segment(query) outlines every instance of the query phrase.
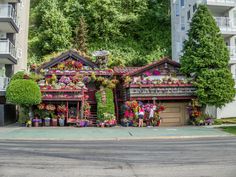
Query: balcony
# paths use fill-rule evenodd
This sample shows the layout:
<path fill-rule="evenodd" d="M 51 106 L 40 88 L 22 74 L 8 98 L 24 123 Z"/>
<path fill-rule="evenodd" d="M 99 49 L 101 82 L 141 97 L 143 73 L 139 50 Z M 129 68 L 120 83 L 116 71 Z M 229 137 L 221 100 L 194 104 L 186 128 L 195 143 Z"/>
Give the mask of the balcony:
<path fill-rule="evenodd" d="M 228 11 L 236 6 L 236 0 L 205 0 L 205 2 L 208 6 L 209 9 L 215 14 L 222 14 L 226 12 L 227 11 Z"/>
<path fill-rule="evenodd" d="M 9 83 L 9 78 L 5 77 L 0 77 L 0 91 L 5 91 Z"/>
<path fill-rule="evenodd" d="M 236 46 L 228 46 L 228 47 L 230 54 L 230 64 L 236 64 Z"/>
<path fill-rule="evenodd" d="M 18 33 L 19 31 L 19 27 L 17 19 L 17 14 L 15 10 L 12 5 L 0 5 L 0 31 L 8 33 Z"/>
<path fill-rule="evenodd" d="M 236 34 L 236 26 L 233 25 L 233 20 L 231 18 L 227 17 L 214 17 L 216 21 L 216 22 L 220 29 L 222 34 L 226 37 L 229 37 Z"/>
<path fill-rule="evenodd" d="M 225 6 L 229 6 L 232 7 L 236 5 L 236 0 L 205 0 L 205 3 L 208 5 Z"/>
<path fill-rule="evenodd" d="M 0 40 L 0 63 L 5 64 L 17 64 L 16 50 L 14 45 L 8 40 Z"/>

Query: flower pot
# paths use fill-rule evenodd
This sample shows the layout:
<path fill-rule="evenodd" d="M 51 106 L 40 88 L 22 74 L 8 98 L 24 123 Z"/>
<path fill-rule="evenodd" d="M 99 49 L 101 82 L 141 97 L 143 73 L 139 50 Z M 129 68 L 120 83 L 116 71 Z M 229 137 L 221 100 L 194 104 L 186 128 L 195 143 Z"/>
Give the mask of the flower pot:
<path fill-rule="evenodd" d="M 65 124 L 65 120 L 61 118 L 59 120 L 59 124 L 60 126 L 64 126 Z"/>
<path fill-rule="evenodd" d="M 33 121 L 33 126 L 35 127 L 39 127 L 39 121 L 40 120 L 36 119 L 31 120 Z"/>
<path fill-rule="evenodd" d="M 50 127 L 50 120 L 52 119 L 48 118 L 45 118 L 44 121 L 44 125 L 48 127 L 49 125 Z"/>
<path fill-rule="evenodd" d="M 57 126 L 57 119 L 51 119 L 51 125 L 53 126 Z"/>

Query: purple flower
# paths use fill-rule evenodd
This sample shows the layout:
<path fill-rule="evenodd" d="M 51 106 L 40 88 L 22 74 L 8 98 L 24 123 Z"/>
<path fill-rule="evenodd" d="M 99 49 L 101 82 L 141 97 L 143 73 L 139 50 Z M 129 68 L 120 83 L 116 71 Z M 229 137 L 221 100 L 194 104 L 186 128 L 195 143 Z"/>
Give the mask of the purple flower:
<path fill-rule="evenodd" d="M 156 76 L 160 75 L 161 74 L 159 70 L 158 71 L 157 69 L 153 71 L 153 75 Z"/>
<path fill-rule="evenodd" d="M 64 76 L 62 76 L 59 81 L 60 82 L 65 84 L 69 84 L 71 81 L 72 80 L 68 77 Z"/>

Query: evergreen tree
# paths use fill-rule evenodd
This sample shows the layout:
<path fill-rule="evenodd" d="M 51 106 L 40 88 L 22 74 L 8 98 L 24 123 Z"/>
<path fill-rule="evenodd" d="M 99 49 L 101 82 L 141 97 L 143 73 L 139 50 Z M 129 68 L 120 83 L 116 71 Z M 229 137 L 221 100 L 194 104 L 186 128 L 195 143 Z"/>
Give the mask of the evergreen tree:
<path fill-rule="evenodd" d="M 79 20 L 79 25 L 76 29 L 75 45 L 75 48 L 79 51 L 84 52 L 86 55 L 87 51 L 87 33 L 88 33 L 86 21 L 85 22 L 84 16 L 81 16 Z"/>
<path fill-rule="evenodd" d="M 229 52 L 222 36 L 221 36 L 219 28 L 216 23 L 213 17 L 205 5 L 199 5 L 198 9 L 194 15 L 192 21 L 190 25 L 190 29 L 188 33 L 188 39 L 184 42 L 183 55 L 181 58 L 181 71 L 188 75 L 194 75 L 196 79 L 195 85 L 197 89 L 196 93 L 199 100 L 203 105 L 210 105 L 218 107 L 222 107 L 227 103 L 232 102 L 235 95 L 234 82 L 232 75 L 229 69 Z"/>

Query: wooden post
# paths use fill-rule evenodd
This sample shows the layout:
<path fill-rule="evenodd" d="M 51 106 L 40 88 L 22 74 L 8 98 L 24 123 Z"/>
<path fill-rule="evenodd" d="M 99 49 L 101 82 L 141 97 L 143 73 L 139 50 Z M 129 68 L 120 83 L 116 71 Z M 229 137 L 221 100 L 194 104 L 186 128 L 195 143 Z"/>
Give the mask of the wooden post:
<path fill-rule="evenodd" d="M 68 122 L 69 115 L 69 111 L 68 102 L 67 100 L 66 105 L 67 110 L 66 115 L 66 122 Z"/>
<path fill-rule="evenodd" d="M 77 111 L 76 118 L 76 125 L 79 126 L 79 123 L 78 125 L 79 121 L 78 122 L 79 118 L 79 109 L 80 111 L 79 105 L 79 101 L 77 102 L 77 106 L 76 113 Z"/>
<path fill-rule="evenodd" d="M 157 98 L 155 97 L 153 97 L 152 99 L 153 101 L 154 106 L 156 103 Z"/>
<path fill-rule="evenodd" d="M 119 113 L 118 113 L 119 111 L 118 104 L 117 96 L 116 92 L 117 94 L 117 90 L 116 88 L 113 90 L 113 94 L 115 98 L 115 102 L 116 116 L 116 121 L 118 122 L 119 117 Z"/>
<path fill-rule="evenodd" d="M 81 111 L 80 116 L 81 114 L 81 119 L 83 119 L 83 113 L 84 101 L 84 97 L 85 97 L 84 93 L 84 89 L 82 87 L 82 96 L 81 107 Z"/>

